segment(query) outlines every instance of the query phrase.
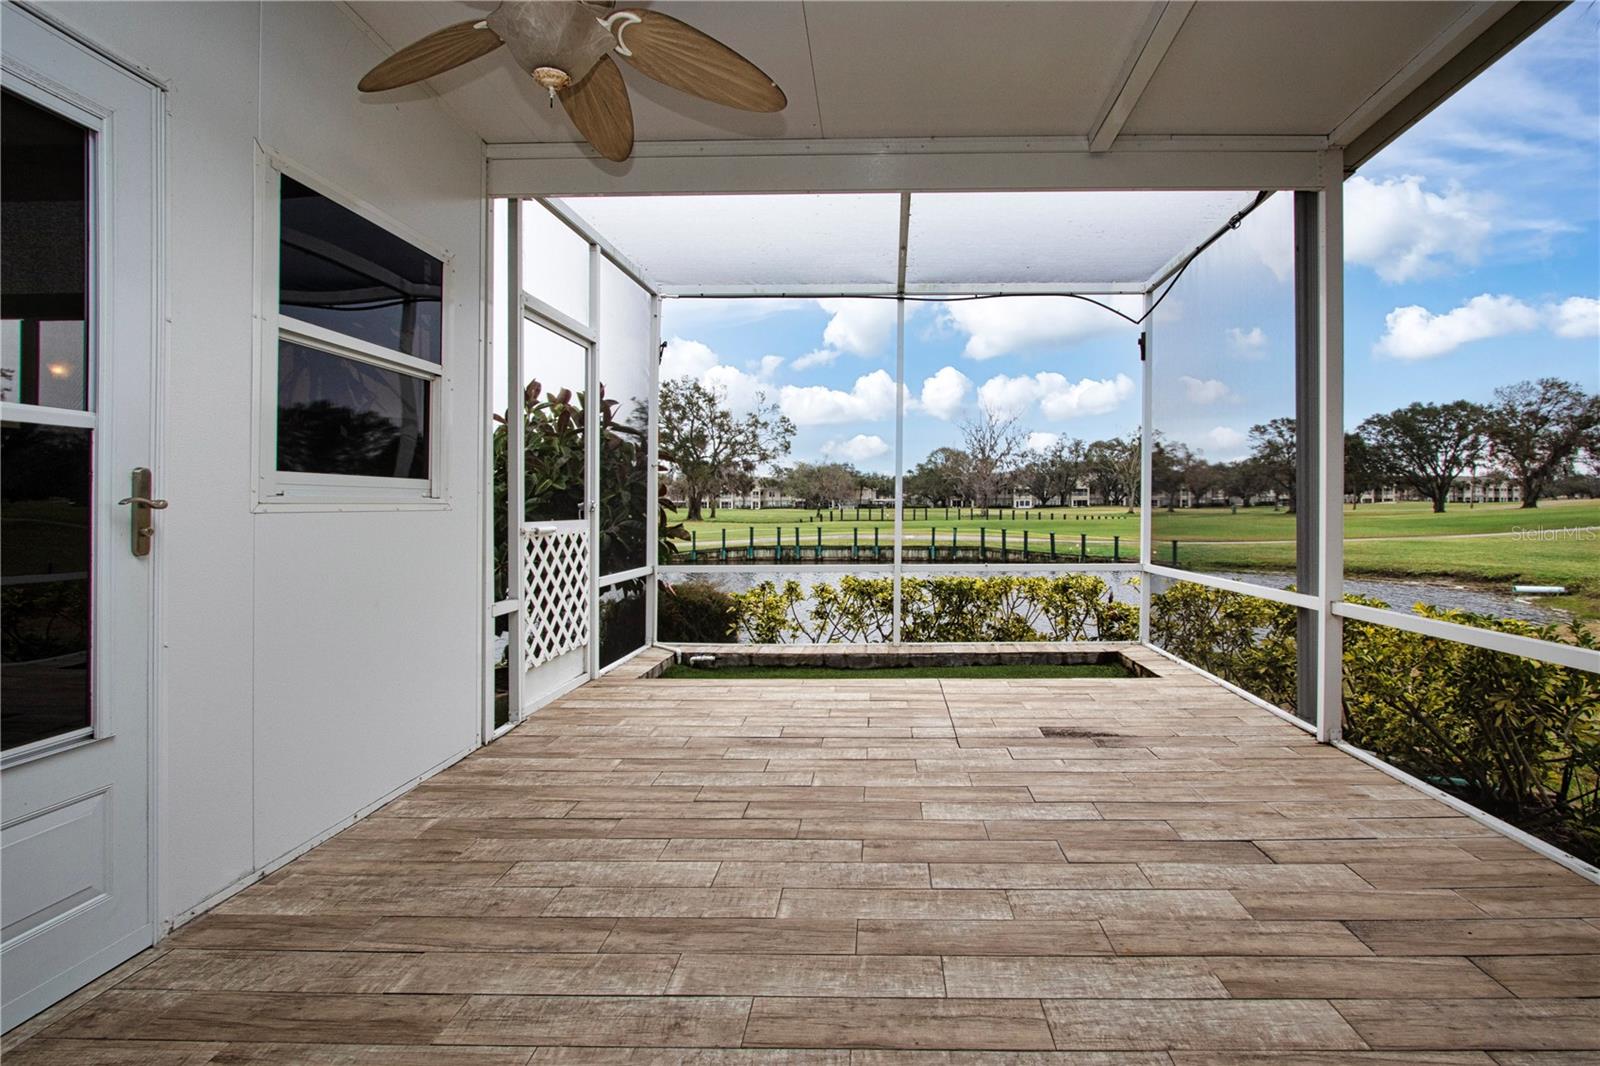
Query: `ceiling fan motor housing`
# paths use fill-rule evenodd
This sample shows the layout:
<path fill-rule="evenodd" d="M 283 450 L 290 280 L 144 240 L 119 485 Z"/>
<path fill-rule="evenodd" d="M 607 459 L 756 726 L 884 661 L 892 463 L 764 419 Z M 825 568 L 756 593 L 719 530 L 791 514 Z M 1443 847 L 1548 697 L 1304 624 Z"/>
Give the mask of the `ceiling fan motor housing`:
<path fill-rule="evenodd" d="M 503 3 L 484 20 L 503 41 L 520 67 L 531 74 L 542 87 L 558 91 L 583 80 L 600 60 L 615 48 L 616 40 L 581 4 L 537 2 Z"/>

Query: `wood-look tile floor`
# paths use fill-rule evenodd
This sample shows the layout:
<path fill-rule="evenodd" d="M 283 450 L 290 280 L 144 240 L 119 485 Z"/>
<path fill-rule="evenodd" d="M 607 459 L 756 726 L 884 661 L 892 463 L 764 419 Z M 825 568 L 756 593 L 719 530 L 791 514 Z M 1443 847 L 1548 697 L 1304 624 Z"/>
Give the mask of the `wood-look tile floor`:
<path fill-rule="evenodd" d="M 1137 680 L 737 682 L 608 679 L 587 686 L 186 927 L 38 1024 L 6 1054 L 6 1064 L 340 1064 L 702 1063 L 906 1066 L 1004 1063 L 1169 1066 L 1426 1063 L 1525 1066 L 1600 1062 L 1600 888 L 1180 668 L 1151 659 L 1164 676 Z"/>

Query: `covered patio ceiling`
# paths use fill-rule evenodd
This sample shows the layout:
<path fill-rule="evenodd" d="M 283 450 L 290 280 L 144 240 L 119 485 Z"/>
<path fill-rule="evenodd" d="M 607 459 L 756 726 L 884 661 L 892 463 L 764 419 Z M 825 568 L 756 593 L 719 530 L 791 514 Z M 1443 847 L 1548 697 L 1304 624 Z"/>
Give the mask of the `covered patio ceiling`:
<path fill-rule="evenodd" d="M 422 84 L 365 102 L 384 108 L 434 96 L 489 146 L 491 193 L 498 195 L 954 190 L 1313 188 L 1333 165 L 1348 172 L 1564 6 L 1548 2 L 1224 3 L 1216 0 L 1112 3 L 664 2 L 647 5 L 684 19 L 750 57 L 783 87 L 790 103 L 780 114 L 740 113 L 687 96 L 625 69 L 638 137 L 633 159 L 618 165 L 599 159 L 503 49 Z M 493 8 L 493 3 L 353 3 L 347 7 L 386 50 Z"/>

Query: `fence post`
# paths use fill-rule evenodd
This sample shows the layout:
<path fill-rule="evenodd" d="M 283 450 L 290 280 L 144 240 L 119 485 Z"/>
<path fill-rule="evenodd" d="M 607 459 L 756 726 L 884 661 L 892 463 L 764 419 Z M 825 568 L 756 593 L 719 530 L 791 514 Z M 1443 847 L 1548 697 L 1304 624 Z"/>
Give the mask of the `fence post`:
<path fill-rule="evenodd" d="M 697 556 L 697 531 L 691 529 L 691 542 L 690 559 L 691 563 L 695 563 Z"/>
<path fill-rule="evenodd" d="M 1023 532 L 1023 561 L 1025 562 L 1029 561 L 1029 534 L 1026 528 Z"/>
<path fill-rule="evenodd" d="M 980 527 L 980 562 L 986 561 L 986 527 Z"/>
<path fill-rule="evenodd" d="M 821 525 L 816 528 L 816 558 L 819 562 L 822 557 L 823 545 L 822 543 L 823 539 Z"/>
<path fill-rule="evenodd" d="M 937 561 L 937 550 L 936 529 L 930 525 L 930 549 L 929 562 Z"/>
<path fill-rule="evenodd" d="M 1087 534 L 1080 534 L 1080 551 L 1079 562 L 1087 562 L 1087 548 L 1086 544 L 1087 538 Z"/>
<path fill-rule="evenodd" d="M 747 559 L 753 562 L 755 557 L 754 550 L 755 546 L 753 525 L 748 527 L 748 538 Z"/>
<path fill-rule="evenodd" d="M 874 559 L 875 562 L 881 561 L 881 551 L 879 543 L 880 527 L 875 525 L 873 528 L 873 537 Z"/>
<path fill-rule="evenodd" d="M 728 559 L 727 538 L 727 527 L 723 526 L 720 530 L 721 546 L 721 561 L 726 563 Z"/>
<path fill-rule="evenodd" d="M 859 526 L 852 526 L 852 559 L 859 559 Z"/>
<path fill-rule="evenodd" d="M 782 563 L 782 533 L 781 526 L 775 526 L 776 537 L 774 563 Z"/>
<path fill-rule="evenodd" d="M 1049 535 L 1050 547 L 1050 555 L 1053 562 L 1056 557 L 1056 534 L 1053 530 Z"/>
<path fill-rule="evenodd" d="M 1175 539 L 1171 541 L 1171 563 L 1175 568 L 1178 564 L 1178 540 Z"/>
<path fill-rule="evenodd" d="M 1120 535 L 1113 535 L 1113 562 L 1120 562 Z"/>
<path fill-rule="evenodd" d="M 1002 524 L 1001 531 L 1001 561 L 1004 562 L 1008 561 L 1007 528 Z"/>

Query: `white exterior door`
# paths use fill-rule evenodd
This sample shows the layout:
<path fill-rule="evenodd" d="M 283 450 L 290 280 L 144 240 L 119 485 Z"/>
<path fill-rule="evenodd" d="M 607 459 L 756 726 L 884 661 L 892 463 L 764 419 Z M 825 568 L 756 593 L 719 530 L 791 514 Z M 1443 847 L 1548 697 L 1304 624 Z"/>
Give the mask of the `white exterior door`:
<path fill-rule="evenodd" d="M 524 410 L 524 436 L 521 517 L 522 603 L 520 633 L 525 671 L 520 688 L 520 704 L 525 710 L 589 675 L 594 554 L 592 471 L 593 413 L 589 402 L 593 351 L 585 338 L 529 316 L 524 320 L 520 348 Z"/>
<path fill-rule="evenodd" d="M 154 469 L 154 491 L 162 487 L 154 446 L 154 362 L 157 333 L 157 201 L 161 94 L 155 87 L 9 4 L 0 8 L 3 55 L 3 263 L 0 385 L 3 573 L 0 757 L 0 985 L 6 1029 L 153 943 L 151 775 L 153 665 L 152 572 L 161 538 L 135 536 L 135 526 L 160 528 L 160 512 L 119 503 L 134 492 L 134 468 Z"/>

